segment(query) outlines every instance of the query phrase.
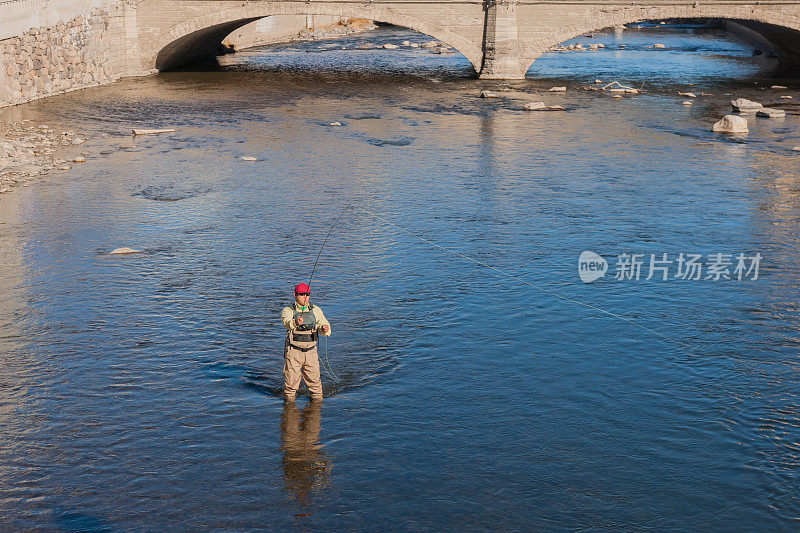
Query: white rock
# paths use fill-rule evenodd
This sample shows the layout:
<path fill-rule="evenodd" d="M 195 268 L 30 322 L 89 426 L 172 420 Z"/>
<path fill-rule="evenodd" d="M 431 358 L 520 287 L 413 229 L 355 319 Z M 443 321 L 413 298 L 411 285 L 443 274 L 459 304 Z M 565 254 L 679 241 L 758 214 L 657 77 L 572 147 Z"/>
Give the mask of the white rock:
<path fill-rule="evenodd" d="M 85 139 L 78 137 L 77 137 L 72 140 L 72 144 L 75 145 L 79 145 L 84 143 L 85 141 Z"/>
<path fill-rule="evenodd" d="M 619 94 L 615 94 L 611 96 L 614 98 L 623 98 L 623 95 Z"/>
<path fill-rule="evenodd" d="M 684 106 L 692 106 L 693 104 L 693 102 L 691 101 L 683 101 L 682 104 Z"/>
<path fill-rule="evenodd" d="M 601 84 L 602 82 L 602 80 L 596 79 L 594 81 L 595 84 Z"/>
<path fill-rule="evenodd" d="M 241 160 L 246 161 L 257 161 L 257 159 L 256 157 L 248 156 L 243 156 L 242 155 Z"/>
<path fill-rule="evenodd" d="M 417 43 L 411 43 L 409 46 L 412 48 L 418 48 L 421 46 Z"/>
<path fill-rule="evenodd" d="M 74 163 L 85 163 L 86 161 L 85 157 L 81 156 L 77 156 L 79 157 L 75 157 L 73 160 Z"/>
<path fill-rule="evenodd" d="M 152 135 L 173 132 L 177 130 L 168 128 L 166 129 L 133 129 L 132 131 L 134 135 Z"/>
<path fill-rule="evenodd" d="M 410 41 L 406 41 L 408 40 L 402 42 L 403 47 L 404 46 L 409 46 L 411 45 Z"/>
<path fill-rule="evenodd" d="M 751 111 L 763 108 L 763 104 L 743 98 L 739 98 L 731 101 L 731 105 L 734 111 Z"/>
<path fill-rule="evenodd" d="M 110 252 L 110 255 L 131 254 L 136 253 L 143 253 L 142 251 L 126 247 L 121 247 L 115 249 Z"/>
<path fill-rule="evenodd" d="M 554 86 L 549 89 L 548 92 L 566 92 L 567 88 L 566 86 Z"/>
<path fill-rule="evenodd" d="M 781 109 L 767 108 L 762 108 L 756 112 L 756 116 L 760 117 L 769 118 L 781 118 L 785 117 L 785 111 Z"/>
<path fill-rule="evenodd" d="M 679 95 L 692 98 L 696 98 L 698 96 L 694 93 L 690 92 L 678 92 Z"/>
<path fill-rule="evenodd" d="M 733 133 L 747 133 L 749 132 L 747 120 L 741 116 L 731 115 L 726 115 L 719 121 L 714 124 L 712 128 L 712 132 Z"/>
<path fill-rule="evenodd" d="M 605 45 L 602 43 L 598 43 L 597 46 L 602 49 L 603 48 L 605 48 Z"/>
<path fill-rule="evenodd" d="M 421 44 L 422 49 L 423 48 L 433 48 L 439 46 L 439 44 L 436 40 L 432 40 Z"/>
<path fill-rule="evenodd" d="M 782 99 L 791 99 L 794 97 L 787 95 L 783 95 L 779 97 Z"/>
<path fill-rule="evenodd" d="M 598 46 L 598 45 L 593 43 L 589 45 L 589 50 L 592 51 L 597 51 L 599 47 Z"/>
<path fill-rule="evenodd" d="M 664 44 L 660 43 L 655 43 L 653 46 L 654 49 L 664 49 L 666 48 Z"/>
<path fill-rule="evenodd" d="M 71 169 L 71 167 L 67 165 L 62 165 L 57 168 L 60 170 L 66 171 Z"/>
<path fill-rule="evenodd" d="M 793 151 L 797 151 L 800 152 L 800 146 L 796 146 L 792 148 Z"/>
<path fill-rule="evenodd" d="M 396 45 L 387 43 L 383 45 L 384 50 L 385 49 L 396 49 L 399 47 Z"/>
<path fill-rule="evenodd" d="M 342 124 L 340 122 L 336 121 L 337 122 L 333 122 L 329 123 L 329 126 L 342 126 Z"/>
<path fill-rule="evenodd" d="M 774 85 L 769 88 L 773 89 L 787 89 L 787 87 L 782 85 Z"/>
<path fill-rule="evenodd" d="M 563 106 L 559 105 L 553 105 L 548 107 L 548 110 L 554 111 L 558 111 L 565 110 L 565 109 Z"/>
<path fill-rule="evenodd" d="M 544 102 L 538 101 L 534 102 L 531 102 L 524 104 L 523 109 L 529 111 L 542 110 L 547 108 L 547 106 Z"/>
<path fill-rule="evenodd" d="M 500 95 L 492 91 L 488 90 L 485 90 L 480 93 L 480 98 L 498 98 Z"/>

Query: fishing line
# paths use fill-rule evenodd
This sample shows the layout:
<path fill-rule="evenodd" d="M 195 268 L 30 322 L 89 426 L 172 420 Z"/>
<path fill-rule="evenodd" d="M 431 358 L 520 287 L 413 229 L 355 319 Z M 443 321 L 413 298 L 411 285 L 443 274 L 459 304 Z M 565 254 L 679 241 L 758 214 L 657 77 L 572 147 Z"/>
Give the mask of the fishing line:
<path fill-rule="evenodd" d="M 594 305 L 582 302 L 562 295 L 519 277 L 506 271 L 483 262 L 470 256 L 443 246 L 420 235 L 412 232 L 394 223 L 375 213 L 360 207 L 355 207 L 355 209 L 361 211 L 386 224 L 408 235 L 419 239 L 435 247 L 489 269 L 501 275 L 509 278 L 565 301 L 597 311 L 616 318 L 649 332 L 670 342 L 693 349 L 693 346 L 668 336 L 625 317 Z M 349 208 L 352 205 L 352 201 L 345 209 Z"/>

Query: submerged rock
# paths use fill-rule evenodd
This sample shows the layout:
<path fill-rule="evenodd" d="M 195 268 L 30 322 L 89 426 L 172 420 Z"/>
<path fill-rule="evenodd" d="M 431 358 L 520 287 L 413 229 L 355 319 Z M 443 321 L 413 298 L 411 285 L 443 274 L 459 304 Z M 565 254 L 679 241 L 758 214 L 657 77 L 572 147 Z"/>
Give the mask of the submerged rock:
<path fill-rule="evenodd" d="M 781 109 L 767 108 L 763 108 L 756 111 L 756 116 L 766 118 L 781 118 L 785 117 L 785 111 Z"/>
<path fill-rule="evenodd" d="M 138 250 L 126 247 L 121 247 L 115 249 L 111 251 L 109 255 L 134 254 L 132 253 L 144 253 L 140 250 Z"/>
<path fill-rule="evenodd" d="M 731 105 L 733 110 L 738 112 L 745 111 L 752 111 L 763 108 L 763 104 L 743 98 L 739 98 L 731 101 Z"/>
<path fill-rule="evenodd" d="M 712 128 L 712 132 L 731 133 L 748 133 L 749 131 L 747 120 L 741 116 L 731 115 L 726 115 L 719 121 L 714 124 Z"/>
<path fill-rule="evenodd" d="M 530 102 L 523 105 L 523 110 L 532 111 L 539 110 L 543 110 L 547 108 L 547 106 L 544 102 L 538 101 L 534 102 Z"/>

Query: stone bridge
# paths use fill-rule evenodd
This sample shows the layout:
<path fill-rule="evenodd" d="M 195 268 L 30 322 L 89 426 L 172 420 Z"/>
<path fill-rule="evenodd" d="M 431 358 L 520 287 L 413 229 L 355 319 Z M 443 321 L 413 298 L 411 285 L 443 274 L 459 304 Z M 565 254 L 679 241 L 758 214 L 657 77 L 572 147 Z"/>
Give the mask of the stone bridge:
<path fill-rule="evenodd" d="M 260 18 L 278 15 L 315 15 L 369 19 L 403 26 L 428 35 L 457 49 L 473 66 L 478 77 L 494 79 L 521 79 L 536 58 L 553 46 L 587 32 L 638 21 L 691 18 L 715 18 L 732 20 L 758 33 L 771 43 L 783 65 L 800 71 L 800 0 L 767 0 L 756 2 L 726 0 L 658 0 L 627 2 L 607 0 L 4 0 L 0 0 L 0 77 L 0 104 L 16 103 L 49 94 L 113 80 L 126 75 L 142 75 L 183 65 L 216 54 L 222 39 L 235 30 Z"/>

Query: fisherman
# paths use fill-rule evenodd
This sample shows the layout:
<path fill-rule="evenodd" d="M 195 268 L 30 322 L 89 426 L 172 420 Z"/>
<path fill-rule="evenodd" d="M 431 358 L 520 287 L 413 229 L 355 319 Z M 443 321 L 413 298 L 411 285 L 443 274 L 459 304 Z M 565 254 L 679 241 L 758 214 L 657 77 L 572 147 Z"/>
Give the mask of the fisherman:
<path fill-rule="evenodd" d="M 308 284 L 300 283 L 294 287 L 294 304 L 283 309 L 281 315 L 282 324 L 287 330 L 287 334 L 284 347 L 284 402 L 294 402 L 302 377 L 305 381 L 311 395 L 312 400 L 322 400 L 322 386 L 317 349 L 318 332 L 322 332 L 325 337 L 330 336 L 331 330 L 330 325 L 320 308 L 310 303 L 309 298 L 311 293 Z"/>

